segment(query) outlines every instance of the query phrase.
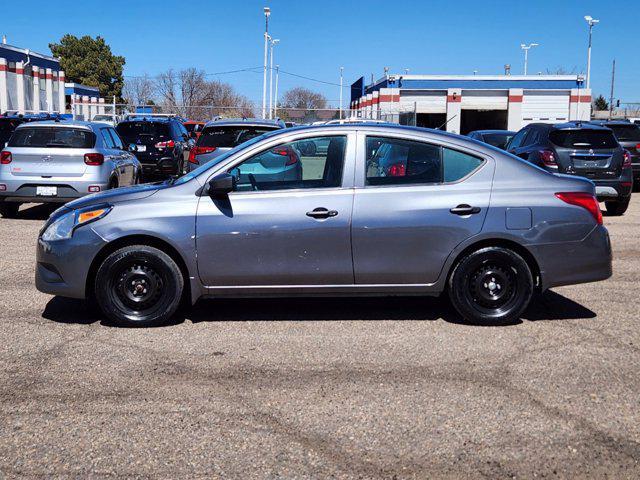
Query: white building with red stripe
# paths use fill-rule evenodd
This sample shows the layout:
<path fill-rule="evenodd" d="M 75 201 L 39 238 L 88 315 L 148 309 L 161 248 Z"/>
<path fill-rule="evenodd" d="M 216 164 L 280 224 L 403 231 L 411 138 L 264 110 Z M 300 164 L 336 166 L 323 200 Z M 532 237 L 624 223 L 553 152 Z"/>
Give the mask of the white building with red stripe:
<path fill-rule="evenodd" d="M 363 76 L 351 85 L 351 109 L 354 115 L 365 118 L 383 119 L 399 123 L 434 128 L 441 128 L 451 132 L 465 134 L 473 130 L 498 129 L 518 130 L 527 124 L 536 122 L 559 123 L 575 120 L 589 120 L 591 112 L 591 91 L 584 88 L 582 78 L 577 75 L 494 75 L 490 76 L 470 75 L 388 75 L 369 85 L 365 85 Z"/>

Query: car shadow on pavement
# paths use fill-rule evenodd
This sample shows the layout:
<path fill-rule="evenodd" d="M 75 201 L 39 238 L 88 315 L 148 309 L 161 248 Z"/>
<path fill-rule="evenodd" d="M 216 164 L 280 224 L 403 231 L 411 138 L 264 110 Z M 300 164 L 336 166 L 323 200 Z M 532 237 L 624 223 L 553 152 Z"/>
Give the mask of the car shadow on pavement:
<path fill-rule="evenodd" d="M 173 325 L 187 321 L 194 323 L 209 322 L 281 321 L 431 321 L 442 319 L 449 323 L 464 324 L 459 315 L 455 312 L 446 298 L 426 297 L 324 297 L 318 298 L 223 299 L 203 300 L 191 308 L 183 309 L 169 325 Z M 526 312 L 522 315 L 522 319 L 530 321 L 582 319 L 596 318 L 596 313 L 576 302 L 555 292 L 549 291 L 535 297 Z M 42 315 L 46 319 L 60 323 L 88 325 L 97 322 L 109 326 L 95 306 L 81 300 L 55 297 L 48 302 Z M 519 325 L 523 320 L 517 320 L 509 325 Z"/>
<path fill-rule="evenodd" d="M 22 220 L 46 220 L 52 212 L 61 206 L 60 204 L 50 203 L 46 203 L 44 204 L 34 204 L 22 205 L 17 215 L 17 219 Z"/>

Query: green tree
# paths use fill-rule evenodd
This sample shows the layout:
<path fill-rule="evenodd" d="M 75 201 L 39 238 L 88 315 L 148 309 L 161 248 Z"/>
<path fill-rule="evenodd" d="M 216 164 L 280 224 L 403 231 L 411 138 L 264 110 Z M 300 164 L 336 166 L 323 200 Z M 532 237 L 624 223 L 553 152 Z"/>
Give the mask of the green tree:
<path fill-rule="evenodd" d="M 113 55 L 111 49 L 102 37 L 98 36 L 94 39 L 90 36 L 84 36 L 80 38 L 70 34 L 65 34 L 58 43 L 50 43 L 49 47 L 54 56 L 59 58 L 61 67 L 69 81 L 99 88 L 101 97 L 111 98 L 114 94 L 120 102 L 122 98 L 124 57 Z"/>
<path fill-rule="evenodd" d="M 609 104 L 607 101 L 603 96 L 604 95 L 599 95 L 594 101 L 594 106 L 595 110 L 601 111 L 605 111 L 609 110 Z"/>

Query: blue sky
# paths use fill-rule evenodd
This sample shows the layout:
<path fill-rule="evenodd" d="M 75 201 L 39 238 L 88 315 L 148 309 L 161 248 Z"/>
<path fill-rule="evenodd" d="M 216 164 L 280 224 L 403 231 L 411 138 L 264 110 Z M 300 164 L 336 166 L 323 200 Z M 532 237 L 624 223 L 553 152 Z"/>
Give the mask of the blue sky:
<path fill-rule="evenodd" d="M 530 52 L 529 73 L 558 69 L 580 72 L 586 69 L 587 26 L 582 16 L 588 14 L 602 21 L 594 28 L 592 71 L 592 88 L 595 94 L 609 95 L 612 59 L 617 58 L 616 97 L 628 102 L 640 102 L 640 0 L 533 0 L 523 1 L 421 0 L 353 1 L 235 0 L 186 2 L 157 0 L 85 0 L 72 8 L 68 2 L 30 1 L 27 8 L 19 2 L 3 0 L 0 33 L 8 35 L 8 43 L 48 54 L 48 42 L 56 41 L 64 34 L 103 36 L 115 52 L 126 57 L 125 75 L 156 74 L 171 67 L 177 69 L 194 66 L 211 73 L 261 66 L 263 59 L 263 5 L 272 8 L 270 32 L 282 42 L 276 48 L 275 60 L 282 70 L 330 82 L 339 82 L 339 67 L 344 65 L 345 85 L 362 75 L 380 77 L 386 65 L 393 72 L 402 72 L 405 67 L 415 74 L 493 74 L 502 73 L 505 62 L 512 64 L 512 73 L 522 73 L 523 57 L 519 44 L 536 42 L 541 45 Z M 242 94 L 259 103 L 261 97 L 262 73 L 243 72 L 216 77 L 233 84 Z M 300 85 L 321 91 L 336 105 L 339 96 L 337 87 L 284 75 L 280 76 L 280 91 Z"/>

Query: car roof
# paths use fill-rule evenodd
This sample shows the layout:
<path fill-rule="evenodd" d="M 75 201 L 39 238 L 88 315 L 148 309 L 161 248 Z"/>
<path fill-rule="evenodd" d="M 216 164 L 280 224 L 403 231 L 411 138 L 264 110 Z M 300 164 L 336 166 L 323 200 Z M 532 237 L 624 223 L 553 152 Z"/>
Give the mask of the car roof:
<path fill-rule="evenodd" d="M 268 126 L 278 128 L 282 128 L 282 120 L 278 119 L 271 119 L 249 118 L 229 118 L 225 119 L 212 120 L 205 123 L 205 127 L 216 126 L 242 125 L 259 126 Z"/>
<path fill-rule="evenodd" d="M 614 126 L 633 126 L 631 127 L 638 126 L 638 125 L 628 121 L 622 120 L 593 120 L 589 123 L 596 125 L 605 126 L 613 125 Z"/>
<path fill-rule="evenodd" d="M 485 130 L 476 130 L 468 133 L 488 134 L 514 134 L 518 132 L 508 130 L 494 129 L 489 129 Z"/>
<path fill-rule="evenodd" d="M 118 123 L 139 122 L 149 122 L 168 123 L 171 121 L 177 121 L 176 117 L 162 117 L 144 116 L 143 114 L 139 116 L 129 116 Z"/>
<path fill-rule="evenodd" d="M 202 121 L 188 120 L 186 121 L 184 121 L 183 124 L 204 124 L 206 123 Z"/>
<path fill-rule="evenodd" d="M 75 127 L 80 128 L 91 129 L 95 126 L 96 127 L 103 127 L 104 129 L 104 124 L 74 120 L 67 120 L 63 121 L 55 120 L 43 120 L 43 121 L 23 123 L 16 128 L 41 127 L 47 126 L 52 127 Z"/>
<path fill-rule="evenodd" d="M 591 123 L 587 121 L 583 122 L 577 121 L 572 121 L 570 122 L 560 123 L 551 125 L 551 128 L 558 130 L 580 129 L 603 130 L 611 130 L 606 127 Z"/>

